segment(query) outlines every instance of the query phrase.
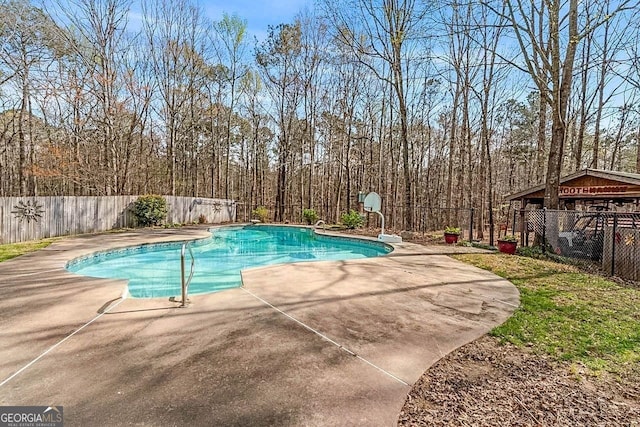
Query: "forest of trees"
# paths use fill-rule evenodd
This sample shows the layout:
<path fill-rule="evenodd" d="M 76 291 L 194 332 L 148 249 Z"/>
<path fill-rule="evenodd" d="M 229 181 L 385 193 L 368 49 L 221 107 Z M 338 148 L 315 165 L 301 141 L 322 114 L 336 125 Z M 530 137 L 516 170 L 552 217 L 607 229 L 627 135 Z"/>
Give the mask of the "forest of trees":
<path fill-rule="evenodd" d="M 558 206 L 557 188 L 559 176 L 589 167 L 640 173 L 640 32 L 637 2 L 597 0 L 491 0 L 480 2 L 397 0 L 321 0 L 293 20 L 271 28 L 263 41 L 249 35 L 246 21 L 236 15 L 209 16 L 191 0 L 73 0 L 48 0 L 42 5 L 24 0 L 0 0 L 0 196 L 162 194 L 237 199 L 248 211 L 258 206 L 269 206 L 275 221 L 299 219 L 303 208 L 313 208 L 328 222 L 357 206 L 358 191 L 381 193 L 390 227 L 412 230 L 426 213 L 438 209 L 453 214 L 474 207 L 477 225 L 492 223 L 505 213 L 504 196 L 532 185 L 547 183 L 547 207 Z"/>

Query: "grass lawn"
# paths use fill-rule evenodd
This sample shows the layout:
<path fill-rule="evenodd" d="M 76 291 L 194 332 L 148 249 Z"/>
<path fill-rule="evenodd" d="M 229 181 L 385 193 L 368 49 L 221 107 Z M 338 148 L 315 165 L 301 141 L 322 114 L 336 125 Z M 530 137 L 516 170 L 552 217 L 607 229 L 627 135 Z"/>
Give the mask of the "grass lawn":
<path fill-rule="evenodd" d="M 26 253 L 35 251 L 49 246 L 52 242 L 57 239 L 54 238 L 40 240 L 28 242 L 11 244 L 4 244 L 0 245 L 0 262 L 13 258 Z"/>
<path fill-rule="evenodd" d="M 456 258 L 492 272 L 514 283 L 521 293 L 521 306 L 508 321 L 490 332 L 502 342 L 509 342 L 520 347 L 527 347 L 535 353 L 547 354 L 558 360 L 570 362 L 577 373 L 598 376 L 604 373 L 612 374 L 620 379 L 640 378 L 640 289 L 622 285 L 602 277 L 585 273 L 574 267 L 539 259 L 499 254 L 458 255 Z"/>

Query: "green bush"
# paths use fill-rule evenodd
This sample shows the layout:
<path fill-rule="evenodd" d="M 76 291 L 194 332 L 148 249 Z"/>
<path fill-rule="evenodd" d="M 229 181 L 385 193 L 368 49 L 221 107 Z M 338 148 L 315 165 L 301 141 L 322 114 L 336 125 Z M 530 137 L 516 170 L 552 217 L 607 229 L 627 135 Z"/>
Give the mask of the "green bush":
<path fill-rule="evenodd" d="M 364 218 L 356 211 L 352 209 L 347 213 L 343 213 L 341 217 L 341 222 L 349 229 L 353 229 L 358 228 L 363 226 L 364 222 Z"/>
<path fill-rule="evenodd" d="M 171 229 L 183 227 L 183 226 L 187 224 L 177 223 L 165 223 L 163 226 L 163 228 L 167 229 Z"/>
<path fill-rule="evenodd" d="M 315 224 L 318 220 L 318 215 L 314 209 L 304 209 L 303 212 L 303 216 L 305 220 L 308 224 Z"/>
<path fill-rule="evenodd" d="M 264 223 L 267 222 L 268 216 L 268 212 L 267 208 L 263 206 L 258 207 L 252 211 L 252 215 L 257 219 Z"/>
<path fill-rule="evenodd" d="M 133 211 L 139 225 L 144 226 L 151 226 L 160 224 L 161 222 L 165 220 L 168 210 L 166 201 L 162 196 L 154 195 L 145 195 L 140 197 L 134 202 Z"/>

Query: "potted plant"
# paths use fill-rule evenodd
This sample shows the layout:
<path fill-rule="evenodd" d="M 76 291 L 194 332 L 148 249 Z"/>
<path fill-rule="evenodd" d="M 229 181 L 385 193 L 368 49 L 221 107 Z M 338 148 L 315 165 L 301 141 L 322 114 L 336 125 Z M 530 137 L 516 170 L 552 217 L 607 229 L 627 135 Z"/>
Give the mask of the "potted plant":
<path fill-rule="evenodd" d="M 444 233 L 445 241 L 448 244 L 453 244 L 457 243 L 461 230 L 459 227 L 453 227 L 447 226 Z"/>
<path fill-rule="evenodd" d="M 503 253 L 511 254 L 511 255 L 515 254 L 516 250 L 517 242 L 517 238 L 513 235 L 506 235 L 503 237 L 498 239 L 498 250 Z"/>

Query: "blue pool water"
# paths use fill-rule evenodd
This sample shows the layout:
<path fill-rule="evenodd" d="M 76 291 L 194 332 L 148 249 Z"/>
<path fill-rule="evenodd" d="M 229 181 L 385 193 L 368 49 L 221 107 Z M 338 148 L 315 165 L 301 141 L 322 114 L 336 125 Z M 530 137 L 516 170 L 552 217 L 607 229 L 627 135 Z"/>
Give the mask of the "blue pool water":
<path fill-rule="evenodd" d="M 207 293 L 241 286 L 240 270 L 252 267 L 305 261 L 340 260 L 374 257 L 388 253 L 393 249 L 389 246 L 378 242 L 319 235 L 309 228 L 251 225 L 242 227 L 235 226 L 212 229 L 212 237 L 191 243 L 195 264 L 195 273 L 189 288 L 189 294 Z M 129 279 L 129 295 L 140 298 L 176 296 L 180 294 L 180 253 L 182 242 L 147 245 L 101 253 L 73 260 L 66 266 L 69 271 L 90 277 Z M 188 274 L 190 259 L 188 253 L 185 265 Z"/>

